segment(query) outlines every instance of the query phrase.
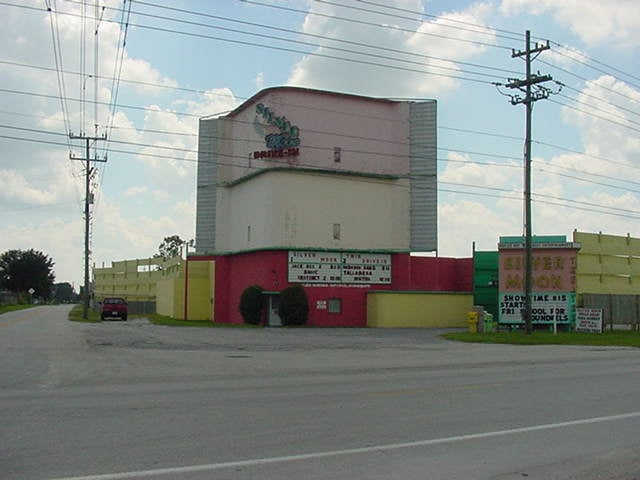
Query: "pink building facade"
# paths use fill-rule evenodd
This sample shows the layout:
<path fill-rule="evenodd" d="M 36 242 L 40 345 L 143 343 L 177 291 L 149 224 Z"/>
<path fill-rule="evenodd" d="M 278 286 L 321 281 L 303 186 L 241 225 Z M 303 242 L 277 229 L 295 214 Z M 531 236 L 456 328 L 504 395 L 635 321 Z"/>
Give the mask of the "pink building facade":
<path fill-rule="evenodd" d="M 264 89 L 225 117 L 200 119 L 197 191 L 196 250 L 194 258 L 215 260 L 214 320 L 239 323 L 238 302 L 244 288 L 258 284 L 267 292 L 269 307 L 265 323 L 277 325 L 278 293 L 291 284 L 303 284 L 310 301 L 309 324 L 317 326 L 366 326 L 366 291 L 377 290 L 471 291 L 471 260 L 410 256 L 411 252 L 437 252 L 437 156 L 436 101 L 406 102 L 290 87 Z"/>
<path fill-rule="evenodd" d="M 472 291 L 472 258 L 459 259 L 411 256 L 405 253 L 391 254 L 391 283 L 384 284 L 303 283 L 308 297 L 310 309 L 308 325 L 320 327 L 366 327 L 366 291 L 394 291 L 465 292 Z M 215 259 L 215 278 L 214 319 L 231 323 L 242 323 L 243 319 L 238 310 L 239 297 L 248 285 L 259 285 L 264 288 L 266 297 L 273 296 L 289 285 L 289 251 L 272 250 L 251 252 L 220 256 L 191 256 L 191 260 Z M 264 324 L 277 325 L 277 318 L 266 309 Z"/>

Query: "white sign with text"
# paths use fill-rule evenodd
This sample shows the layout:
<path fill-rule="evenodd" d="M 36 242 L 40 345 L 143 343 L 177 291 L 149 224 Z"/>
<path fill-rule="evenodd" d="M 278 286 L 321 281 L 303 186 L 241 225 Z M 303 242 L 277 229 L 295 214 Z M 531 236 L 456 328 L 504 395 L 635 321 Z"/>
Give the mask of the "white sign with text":
<path fill-rule="evenodd" d="M 576 308 L 576 332 L 597 333 L 602 333 L 603 327 L 603 310 L 596 308 Z"/>
<path fill-rule="evenodd" d="M 288 258 L 288 282 L 293 283 L 363 284 L 391 284 L 391 254 L 379 254 L 336 252 L 299 251 L 290 251 Z"/>

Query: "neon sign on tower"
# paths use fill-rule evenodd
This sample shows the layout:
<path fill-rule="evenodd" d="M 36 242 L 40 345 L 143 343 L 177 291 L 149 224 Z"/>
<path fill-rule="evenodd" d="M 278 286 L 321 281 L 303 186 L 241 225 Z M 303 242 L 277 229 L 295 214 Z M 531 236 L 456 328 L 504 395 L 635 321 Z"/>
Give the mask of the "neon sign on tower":
<path fill-rule="evenodd" d="M 253 158 L 267 158 L 290 157 L 298 156 L 300 143 L 299 130 L 297 126 L 293 125 L 283 116 L 276 116 L 270 108 L 261 103 L 256 105 L 256 113 L 261 116 L 265 120 L 267 124 L 272 125 L 278 128 L 279 133 L 273 133 L 269 134 L 264 137 L 267 150 L 253 152 Z"/>

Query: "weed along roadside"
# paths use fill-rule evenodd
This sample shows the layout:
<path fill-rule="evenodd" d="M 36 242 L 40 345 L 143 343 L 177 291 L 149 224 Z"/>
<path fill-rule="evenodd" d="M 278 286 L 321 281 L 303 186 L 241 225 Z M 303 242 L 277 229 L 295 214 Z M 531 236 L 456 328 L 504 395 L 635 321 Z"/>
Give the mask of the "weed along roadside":
<path fill-rule="evenodd" d="M 572 345 L 626 347 L 640 347 L 640 332 L 629 330 L 620 330 L 601 333 L 564 332 L 556 334 L 549 332 L 535 332 L 528 335 L 521 331 L 507 332 L 481 333 L 459 332 L 442 333 L 441 337 L 450 340 L 472 343 L 505 344 L 520 345 Z"/>

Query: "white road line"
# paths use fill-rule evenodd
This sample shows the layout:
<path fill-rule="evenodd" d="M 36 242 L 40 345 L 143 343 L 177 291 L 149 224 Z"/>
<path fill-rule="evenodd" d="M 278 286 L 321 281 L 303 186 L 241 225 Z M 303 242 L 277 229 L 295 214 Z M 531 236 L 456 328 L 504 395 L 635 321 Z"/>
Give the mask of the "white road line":
<path fill-rule="evenodd" d="M 254 459 L 199 465 L 138 471 L 60 478 L 50 480 L 124 480 L 164 475 L 170 475 L 202 472 L 233 468 L 325 458 L 329 457 L 364 454 L 375 452 L 427 446 L 515 434 L 531 432 L 622 420 L 640 417 L 640 412 L 632 412 L 630 413 L 583 419 L 496 431 L 433 439 L 376 446 L 286 456 Z"/>

